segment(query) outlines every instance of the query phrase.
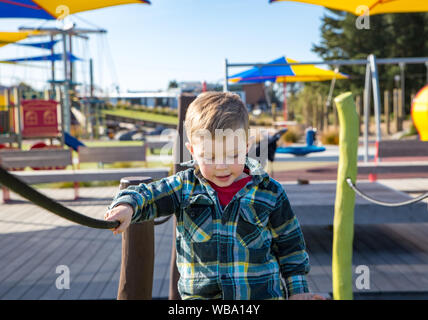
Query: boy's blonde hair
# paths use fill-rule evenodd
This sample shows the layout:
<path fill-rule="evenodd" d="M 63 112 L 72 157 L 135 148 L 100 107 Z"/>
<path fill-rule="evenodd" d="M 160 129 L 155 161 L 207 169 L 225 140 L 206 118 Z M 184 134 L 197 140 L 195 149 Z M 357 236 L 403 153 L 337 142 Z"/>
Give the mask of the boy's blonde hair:
<path fill-rule="evenodd" d="M 238 95 L 230 92 L 206 92 L 199 95 L 189 106 L 186 114 L 184 126 L 188 137 L 191 142 L 198 130 L 208 130 L 214 138 L 216 129 L 230 129 L 234 130 L 243 129 L 248 140 L 249 117 L 247 108 Z"/>

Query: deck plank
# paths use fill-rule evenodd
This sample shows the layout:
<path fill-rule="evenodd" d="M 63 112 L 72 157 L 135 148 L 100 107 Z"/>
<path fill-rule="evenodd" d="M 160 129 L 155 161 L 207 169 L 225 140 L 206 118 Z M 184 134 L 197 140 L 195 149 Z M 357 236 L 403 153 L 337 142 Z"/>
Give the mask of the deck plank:
<path fill-rule="evenodd" d="M 111 231 L 86 228 L 67 221 L 31 204 L 12 193 L 12 204 L 0 204 L 0 267 L 2 271 L 0 275 L 0 299 L 115 299 L 119 280 L 121 252 L 121 238 L 112 236 Z M 355 279 L 357 275 L 353 274 L 354 283 L 354 292 L 363 294 L 369 292 L 428 292 L 428 223 L 398 223 L 400 224 L 356 225 L 353 258 L 353 270 L 358 265 L 367 265 L 371 272 L 371 290 L 356 290 Z M 302 229 L 306 242 L 312 268 L 308 276 L 308 282 L 312 292 L 332 292 L 331 267 L 332 232 L 324 226 L 315 226 L 303 225 Z M 54 198 L 72 209 L 100 219 L 117 190 L 114 186 L 99 188 L 80 188 L 81 198 L 74 202 L 72 189 L 42 190 L 44 194 Z M 169 290 L 169 268 L 172 240 L 172 219 L 165 224 L 155 227 L 155 263 L 153 293 L 153 298 L 166 298 Z M 71 272 L 70 290 L 58 290 L 55 285 L 55 281 L 59 275 L 54 272 L 57 265 L 68 265 Z M 407 188 L 414 189 L 416 184 L 407 183 Z"/>
<path fill-rule="evenodd" d="M 24 291 L 20 299 L 40 299 L 43 295 L 50 287 L 55 288 L 55 281 L 60 274 L 56 274 L 57 267 L 63 265 L 70 266 L 64 262 L 64 261 L 71 250 L 74 250 L 81 238 L 86 237 L 89 231 L 82 227 L 66 227 L 69 228 L 74 228 L 72 236 L 68 237 L 62 241 L 59 249 L 54 251 L 31 272 L 31 280 L 33 282 L 28 284 L 28 289 Z M 71 269 L 71 277 L 74 276 Z"/>
<path fill-rule="evenodd" d="M 400 273 L 394 265 L 389 264 L 390 260 L 384 253 L 384 248 L 380 245 L 379 241 L 373 241 L 370 236 L 369 230 L 373 228 L 373 226 L 364 226 L 364 228 L 360 226 L 360 230 L 364 231 L 364 236 L 360 237 L 359 245 L 364 255 L 364 259 L 361 260 L 361 265 L 366 265 L 370 271 L 370 284 L 371 282 L 370 290 L 362 290 L 365 291 L 378 291 L 381 287 L 383 291 L 395 291 L 400 290 L 400 286 L 404 282 L 397 278 Z M 374 286 L 378 288 L 371 288 Z"/>
<path fill-rule="evenodd" d="M 313 270 L 309 273 L 313 280 L 316 284 L 319 292 L 331 292 L 332 290 L 331 258 L 331 252 L 328 246 L 323 246 L 319 238 L 319 230 L 326 230 L 326 227 L 322 226 L 303 226 L 302 231 L 304 235 L 307 246 L 308 254 L 310 259 L 311 267 Z"/>

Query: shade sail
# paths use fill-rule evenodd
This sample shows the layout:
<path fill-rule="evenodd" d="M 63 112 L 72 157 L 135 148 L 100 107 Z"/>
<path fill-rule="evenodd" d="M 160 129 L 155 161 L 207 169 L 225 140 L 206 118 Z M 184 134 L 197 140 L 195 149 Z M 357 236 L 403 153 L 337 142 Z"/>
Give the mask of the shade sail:
<path fill-rule="evenodd" d="M 146 0 L 0 0 L 0 17 L 11 18 L 31 18 L 55 20 L 56 19 L 64 14 L 64 10 L 56 10 L 64 7 L 65 5 L 68 9 L 70 14 L 107 7 L 125 4 L 140 3 L 150 4 L 150 1 Z"/>
<path fill-rule="evenodd" d="M 286 65 L 284 66 L 269 66 L 255 67 L 243 72 L 230 76 L 229 79 L 232 83 L 258 83 L 267 81 L 276 82 L 298 82 L 321 81 L 325 81 L 335 79 L 346 79 L 349 77 L 342 73 L 337 73 L 333 71 L 316 67 L 313 65 Z M 269 64 L 276 64 L 295 63 L 299 61 L 285 57 L 281 57 L 268 63 Z"/>
<path fill-rule="evenodd" d="M 269 2 L 289 1 L 320 5 L 332 9 L 349 12 L 355 15 L 359 15 L 364 12 L 358 10 L 359 7 L 364 6 L 368 7 L 370 15 L 385 13 L 424 12 L 428 11 L 428 0 L 270 0 Z"/>
<path fill-rule="evenodd" d="M 10 63 L 27 62 L 48 61 L 60 61 L 64 58 L 62 54 L 55 54 L 53 55 L 46 55 L 42 56 L 26 57 L 22 58 L 10 59 L 0 61 L 0 63 Z M 67 55 L 67 59 L 72 62 L 82 60 L 72 54 L 68 53 Z"/>
<path fill-rule="evenodd" d="M 0 47 L 23 40 L 32 35 L 39 35 L 43 34 L 39 31 L 19 31 L 15 32 L 0 32 Z"/>
<path fill-rule="evenodd" d="M 13 44 L 23 46 L 34 47 L 42 49 L 47 49 L 49 50 L 53 48 L 55 44 L 59 42 L 59 40 L 54 40 L 50 41 L 44 42 L 24 43 L 20 43 L 18 42 Z"/>

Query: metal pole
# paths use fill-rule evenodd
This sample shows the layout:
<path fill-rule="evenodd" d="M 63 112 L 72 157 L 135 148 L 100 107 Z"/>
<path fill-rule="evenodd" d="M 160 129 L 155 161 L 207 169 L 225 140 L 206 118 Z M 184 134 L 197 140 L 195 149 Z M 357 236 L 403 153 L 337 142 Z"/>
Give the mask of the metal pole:
<path fill-rule="evenodd" d="M 52 96 L 55 94 L 55 82 L 54 84 L 55 78 L 55 63 L 54 59 L 52 59 L 51 64 L 51 80 L 52 80 L 51 84 Z M 53 45 L 51 48 L 51 55 L 54 56 L 55 52 L 54 47 Z M 54 37 L 51 33 L 50 38 L 52 42 L 54 41 Z"/>
<path fill-rule="evenodd" d="M 63 108 L 64 130 L 66 132 L 70 133 L 70 125 L 71 121 L 70 116 L 70 103 L 69 90 L 68 69 L 67 48 L 67 44 L 66 46 L 67 40 L 66 35 L 66 31 L 62 31 L 63 48 L 63 52 L 64 74 L 64 91 Z"/>
<path fill-rule="evenodd" d="M 69 62 L 69 78 L 71 82 L 73 82 L 74 72 L 73 67 L 73 63 L 71 59 L 71 55 L 73 51 L 72 48 L 72 34 L 70 33 L 68 34 L 69 42 L 69 50 L 70 58 L 68 62 Z"/>
<path fill-rule="evenodd" d="M 90 79 L 90 97 L 92 98 L 94 93 L 94 89 L 93 74 L 93 61 L 92 57 L 89 61 L 89 65 Z"/>
<path fill-rule="evenodd" d="M 225 75 L 223 89 L 224 92 L 227 92 L 228 90 L 228 61 L 229 60 L 225 59 L 224 67 Z"/>
<path fill-rule="evenodd" d="M 370 67 L 368 63 L 366 66 L 365 86 L 364 93 L 364 135 L 363 133 L 364 139 L 364 162 L 368 162 L 368 137 L 369 123 L 369 119 L 371 96 Z"/>
<path fill-rule="evenodd" d="M 380 91 L 378 75 L 376 60 L 375 56 L 371 53 L 368 58 L 369 59 L 372 77 L 373 91 L 374 105 L 374 109 L 376 125 L 376 140 L 378 143 L 381 139 L 380 120 L 380 110 L 381 102 Z"/>

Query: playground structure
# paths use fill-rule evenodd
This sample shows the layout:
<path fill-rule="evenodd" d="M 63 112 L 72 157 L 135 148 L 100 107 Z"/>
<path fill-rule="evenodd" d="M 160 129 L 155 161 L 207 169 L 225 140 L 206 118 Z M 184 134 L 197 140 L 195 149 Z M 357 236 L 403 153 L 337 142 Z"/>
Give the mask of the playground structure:
<path fill-rule="evenodd" d="M 62 107 L 62 100 L 61 91 L 57 87 L 55 99 L 49 99 L 51 95 L 49 91 L 44 92 L 46 99 L 21 99 L 20 88 L 13 88 L 13 95 L 9 90 L 5 90 L 0 101 L 0 148 L 15 149 L 23 149 L 23 140 L 42 140 L 33 144 L 31 148 L 53 147 L 60 148 L 67 146 L 73 148 L 76 152 L 78 146 L 84 144 L 75 137 L 84 134 L 97 137 L 98 135 L 101 118 L 99 111 L 104 102 L 98 99 L 86 100 L 81 101 L 80 108 L 85 110 L 86 116 L 78 121 L 76 117 L 72 114 L 74 110 L 71 110 L 70 115 L 71 122 L 70 131 L 65 131 L 64 115 L 64 111 Z M 45 144 L 46 140 L 50 141 L 49 145 Z"/>
<path fill-rule="evenodd" d="M 75 138 L 79 136 L 98 138 L 100 133 L 101 110 L 106 101 L 94 97 L 93 68 L 93 61 L 89 58 L 89 94 L 85 96 L 82 92 L 87 91 L 82 89 L 79 98 L 76 93 L 76 87 L 83 84 L 74 82 L 75 74 L 74 62 L 83 60 L 75 57 L 72 53 L 72 43 L 73 37 L 81 39 L 88 40 L 87 34 L 106 34 L 106 29 L 84 29 L 78 28 L 74 25 L 66 30 L 54 28 L 33 28 L 21 27 L 17 34 L 23 34 L 27 38 L 35 38 L 39 36 L 50 36 L 51 42 L 34 42 L 22 44 L 18 42 L 9 42 L 18 45 L 34 46 L 44 49 L 51 49 L 51 55 L 11 59 L 2 62 L 11 63 L 25 67 L 30 66 L 26 63 L 40 61 L 50 62 L 51 70 L 50 89 L 46 89 L 44 93 L 44 99 L 23 99 L 23 93 L 19 87 L 7 89 L 0 93 L 0 145 L 7 148 L 15 148 L 22 149 L 22 139 L 50 139 L 50 145 L 53 146 L 53 139 L 59 139 L 58 148 L 71 143 L 70 147 L 75 147 L 78 143 Z M 64 80 L 55 79 L 55 62 L 63 60 Z M 59 35 L 64 46 L 62 54 L 55 54 L 53 48 L 59 41 Z M 39 114 L 31 119 L 31 115 L 35 112 Z M 32 125 L 31 134 L 27 131 Z M 55 107 L 56 103 L 60 108 Z M 7 142 L 9 146 L 4 145 Z M 37 135 L 35 131 L 39 131 Z"/>
<path fill-rule="evenodd" d="M 292 154 L 296 156 L 306 156 L 307 154 L 326 151 L 326 147 L 320 146 L 314 145 L 314 144 L 316 140 L 316 129 L 311 128 L 307 128 L 306 131 L 306 146 L 296 146 L 278 147 L 275 152 L 279 153 Z"/>
<path fill-rule="evenodd" d="M 416 128 L 418 130 L 421 141 L 428 141 L 428 84 L 418 92 L 413 101 L 411 112 L 412 118 Z"/>
<path fill-rule="evenodd" d="M 351 112 L 355 112 L 351 102 L 345 101 L 349 99 L 349 95 L 338 97 L 339 104 L 342 105 L 339 109 L 342 114 L 341 119 L 343 131 L 341 135 L 343 138 L 341 145 L 343 148 L 341 150 L 340 178 L 338 175 L 338 187 L 342 193 L 337 193 L 338 207 L 335 216 L 338 222 L 335 221 L 335 234 L 334 261 L 335 291 L 339 291 L 339 295 L 335 295 L 335 299 L 348 299 L 352 298 L 352 291 L 349 293 L 349 284 L 350 280 L 349 273 L 340 273 L 344 271 L 348 272 L 351 268 L 350 256 L 352 258 L 352 239 L 353 231 L 351 227 L 353 224 L 353 201 L 352 197 L 353 195 L 344 183 L 345 178 L 351 178 L 355 179 L 354 175 L 355 173 L 354 158 L 356 145 L 355 140 L 355 117 L 354 115 L 352 121 L 348 122 L 352 127 L 347 126 L 345 113 Z M 97 222 L 93 227 L 110 228 L 118 225 L 117 223 Z M 352 147 L 347 150 L 343 147 L 346 143 L 350 143 Z M 59 208 L 58 214 L 64 213 L 64 208 Z M 78 213 L 71 213 L 69 217 L 73 218 Z M 341 291 L 345 291 L 345 295 L 341 295 Z M 375 87 L 376 82 L 373 81 Z M 25 184 L 21 187 L 25 188 Z M 340 247 L 336 246 L 340 243 Z M 81 221 L 74 221 L 82 223 Z"/>
<path fill-rule="evenodd" d="M 364 86 L 364 130 L 363 134 L 364 150 L 364 162 L 368 162 L 369 154 L 368 129 L 369 125 L 369 111 L 372 97 L 373 96 L 376 131 L 376 140 L 378 143 L 381 139 L 380 120 L 381 97 L 380 92 L 378 72 L 378 65 L 391 64 L 399 64 L 401 72 L 401 79 L 404 79 L 405 64 L 424 64 L 427 69 L 427 84 L 428 82 L 428 57 L 402 58 L 390 58 L 378 59 L 372 53 L 365 59 L 317 61 L 303 62 L 271 63 L 230 63 L 226 58 L 224 62 L 224 75 L 223 90 L 228 91 L 230 78 L 229 73 L 229 68 L 242 67 L 254 67 L 258 68 L 269 67 L 284 67 L 298 65 L 329 65 L 337 68 L 343 65 L 366 65 L 366 72 Z M 404 81 L 401 81 L 401 97 L 404 98 Z"/>

